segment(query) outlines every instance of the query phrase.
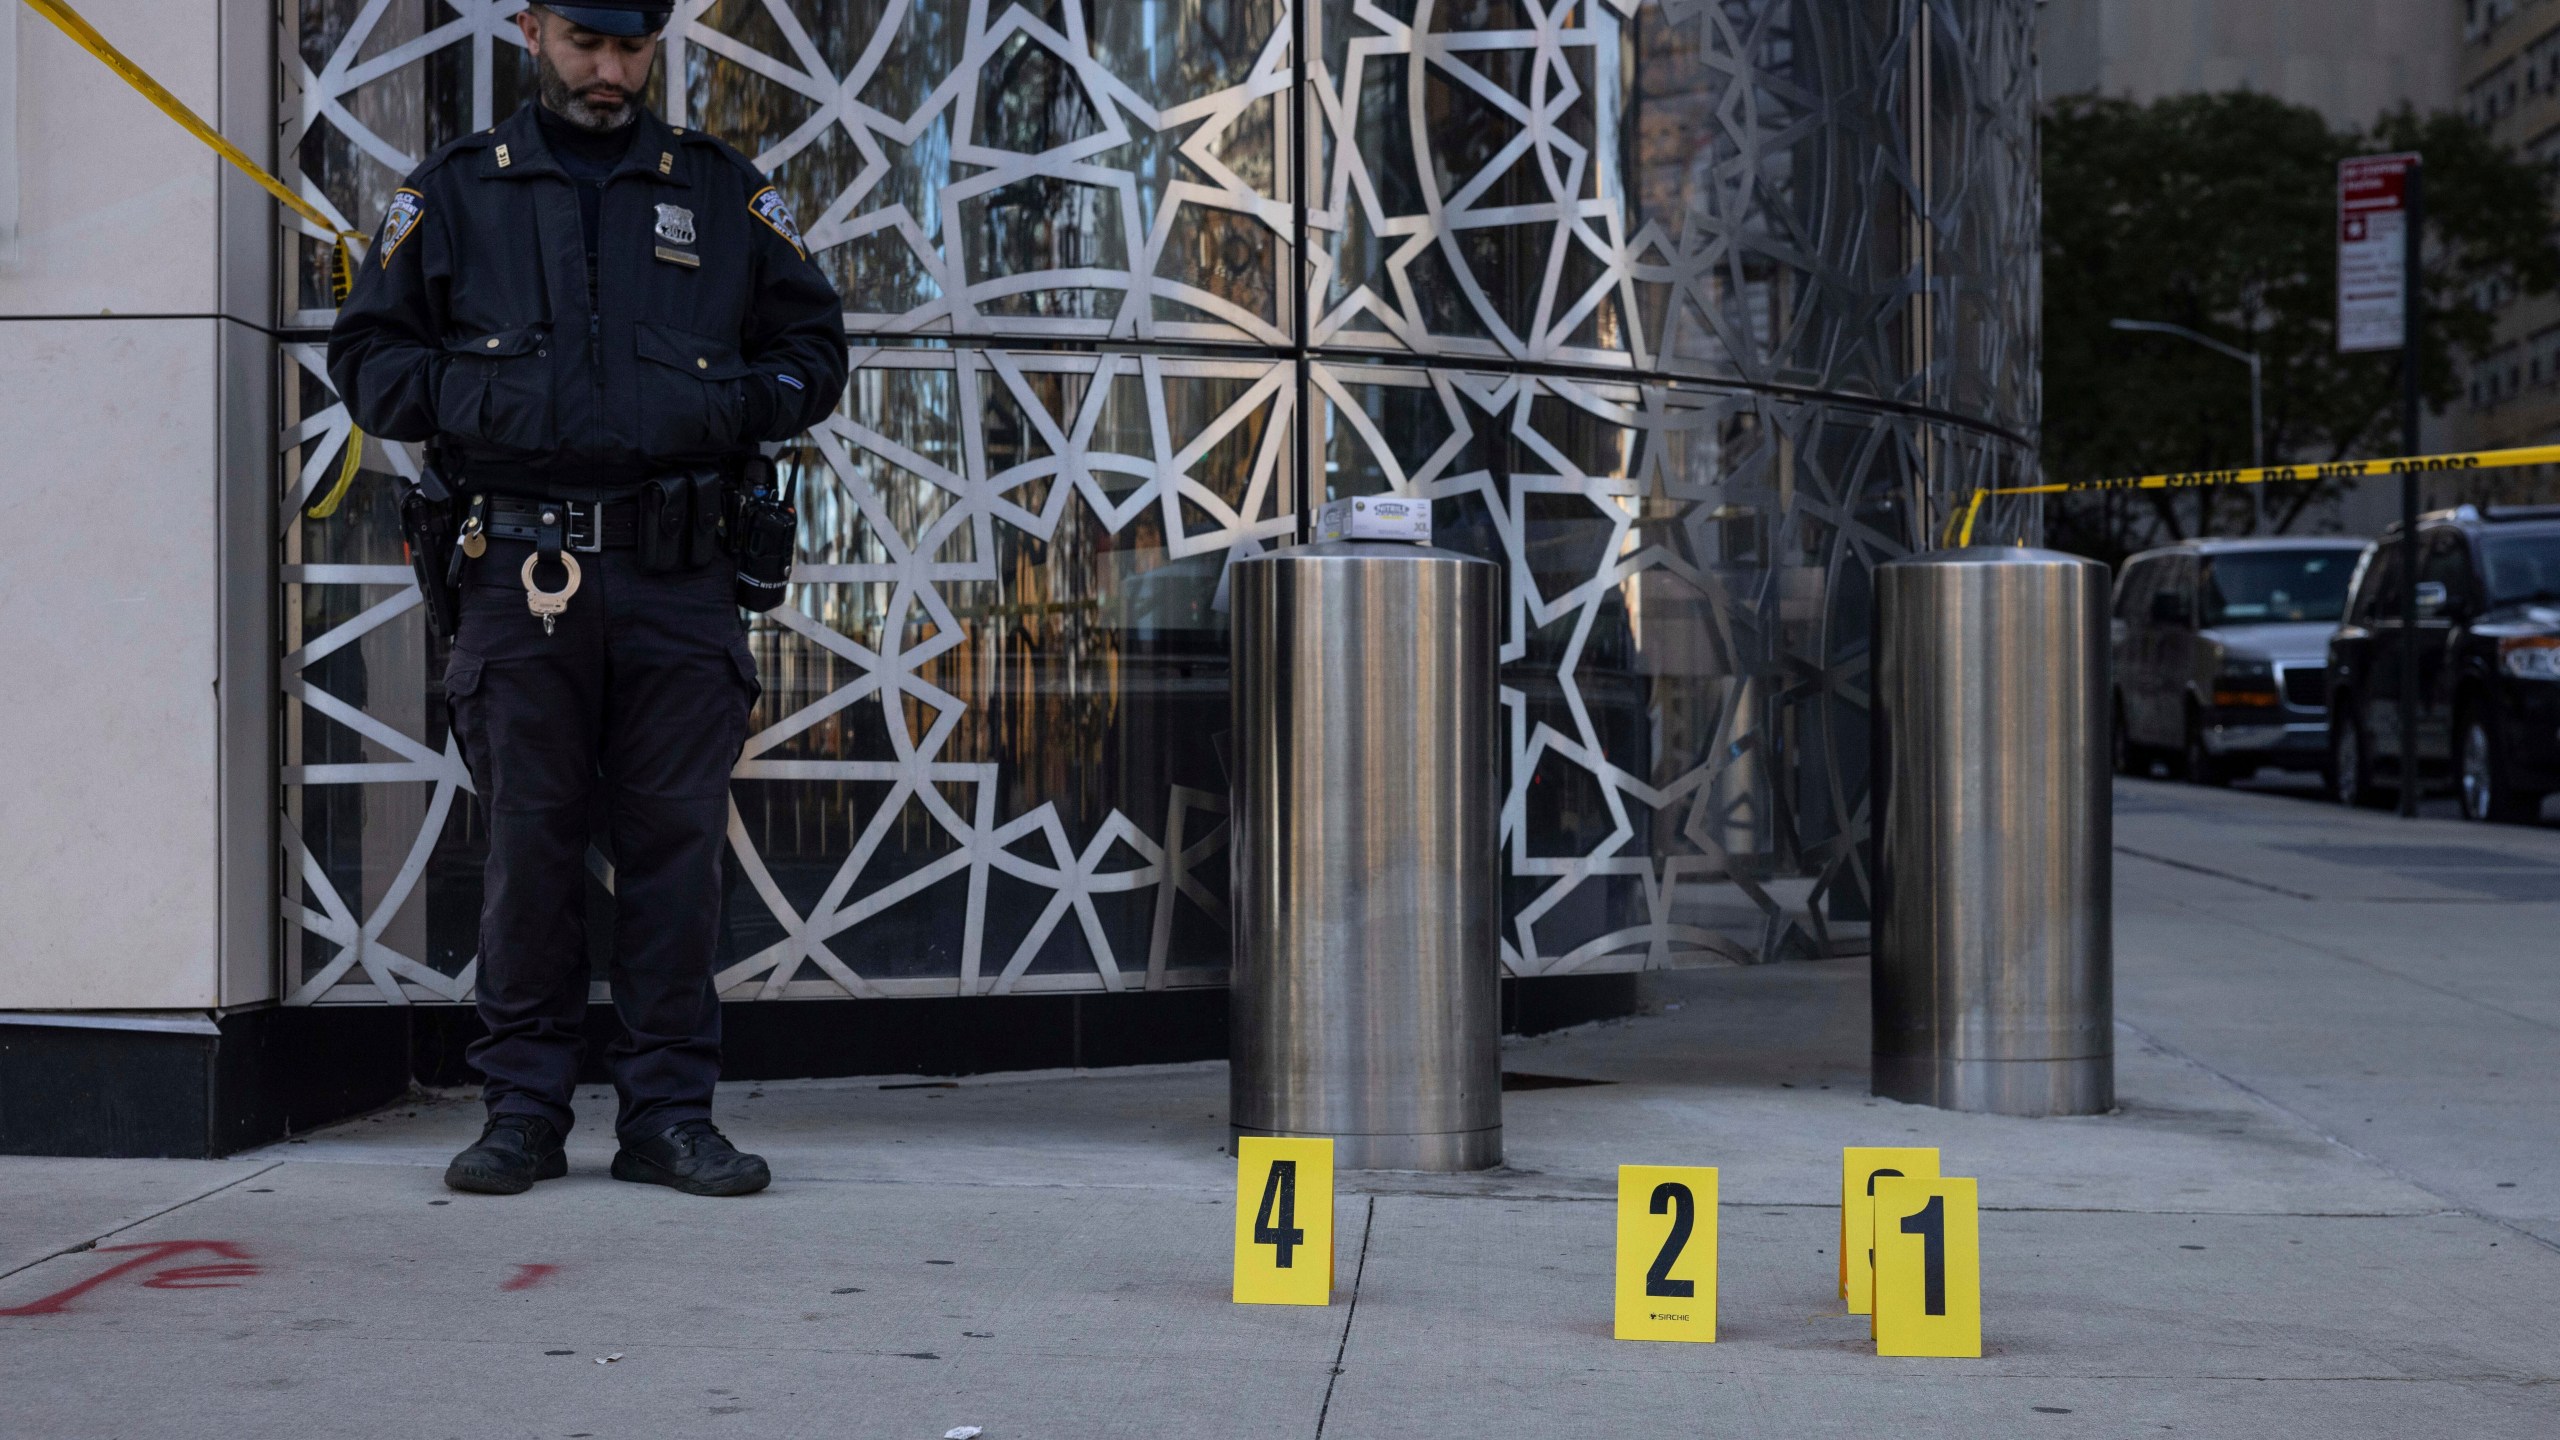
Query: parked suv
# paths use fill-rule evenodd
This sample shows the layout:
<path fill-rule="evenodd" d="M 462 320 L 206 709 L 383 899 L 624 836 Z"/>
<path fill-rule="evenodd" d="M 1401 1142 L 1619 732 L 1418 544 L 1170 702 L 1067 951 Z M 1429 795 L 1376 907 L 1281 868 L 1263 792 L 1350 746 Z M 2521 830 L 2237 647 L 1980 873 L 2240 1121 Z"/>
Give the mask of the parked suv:
<path fill-rule="evenodd" d="M 2352 578 L 2366 547 L 2360 540 L 2280 538 L 2188 541 L 2135 555 L 2126 562 L 2116 586 L 2113 623 L 2115 762 L 2120 773 L 2145 773 L 2154 754 L 2166 754 L 2192 781 L 2221 785 L 2267 766 L 2299 770 L 2320 769 L 2326 755 L 2326 653 L 2329 636 L 2346 608 Z"/>
<path fill-rule="evenodd" d="M 2543 795 L 2560 788 L 2560 507 L 2468 507 L 2421 517 L 2417 587 L 2419 704 L 2413 729 L 2417 784 L 2448 770 L 2457 778 L 2464 816 L 2475 820 L 2528 821 L 2537 817 Z M 2383 783 L 2408 784 L 2398 714 L 2401 691 L 2403 583 L 2399 527 L 2393 526 L 2363 566 L 2344 624 L 2330 643 L 2330 782 L 2342 801 L 2368 805 L 2381 802 Z"/>

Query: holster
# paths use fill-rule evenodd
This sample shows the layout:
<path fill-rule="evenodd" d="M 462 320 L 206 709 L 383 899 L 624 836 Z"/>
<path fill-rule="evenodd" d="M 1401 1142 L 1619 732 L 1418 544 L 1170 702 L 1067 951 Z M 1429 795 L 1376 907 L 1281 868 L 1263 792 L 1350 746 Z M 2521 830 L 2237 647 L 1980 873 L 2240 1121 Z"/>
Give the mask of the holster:
<path fill-rule="evenodd" d="M 458 630 L 461 569 L 465 556 L 459 544 L 461 506 L 432 461 L 422 468 L 418 481 L 403 488 L 399 504 L 400 524 L 405 549 L 424 603 L 430 628 L 438 638 L 449 644 Z"/>

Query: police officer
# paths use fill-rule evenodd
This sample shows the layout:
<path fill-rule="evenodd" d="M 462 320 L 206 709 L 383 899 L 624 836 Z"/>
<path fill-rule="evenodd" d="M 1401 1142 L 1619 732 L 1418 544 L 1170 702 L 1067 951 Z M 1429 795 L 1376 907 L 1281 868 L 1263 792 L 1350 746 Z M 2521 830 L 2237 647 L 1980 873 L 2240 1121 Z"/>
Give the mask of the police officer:
<path fill-rule="evenodd" d="M 745 157 L 707 134 L 670 128 L 639 104 L 670 0 L 534 5 L 519 20 L 539 75 L 539 97 L 491 130 L 446 145 L 397 190 L 329 342 L 329 371 L 357 424 L 385 439 L 428 442 L 432 473 L 454 493 L 466 561 L 445 691 L 489 824 L 476 994 L 487 1032 L 467 1056 L 484 1073 L 488 1125 L 445 1175 L 454 1189 L 508 1195 L 562 1174 L 588 989 L 583 880 L 590 837 L 603 836 L 615 870 L 617 905 L 609 980 L 623 1032 L 605 1055 L 620 1099 L 613 1176 L 711 1196 L 747 1194 L 770 1183 L 765 1162 L 735 1149 L 710 1122 L 720 1058 L 720 1007 L 713 985 L 731 771 L 758 688 L 733 594 L 738 566 L 719 554 L 722 506 L 753 468 L 757 442 L 787 439 L 830 411 L 847 380 L 841 302 L 808 255 L 788 205 Z"/>

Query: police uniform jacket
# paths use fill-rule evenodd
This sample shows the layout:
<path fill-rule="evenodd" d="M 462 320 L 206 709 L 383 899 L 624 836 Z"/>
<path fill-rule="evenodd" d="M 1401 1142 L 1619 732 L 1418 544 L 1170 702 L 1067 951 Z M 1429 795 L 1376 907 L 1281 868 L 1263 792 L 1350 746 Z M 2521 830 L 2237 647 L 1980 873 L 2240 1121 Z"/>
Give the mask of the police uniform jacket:
<path fill-rule="evenodd" d="M 328 342 L 328 371 L 358 425 L 384 439 L 419 442 L 440 436 L 462 487 L 540 494 L 609 494 L 667 470 L 727 460 L 803 430 L 833 408 L 847 379 L 847 349 L 838 294 L 809 258 L 787 204 L 749 160 L 713 136 L 670 128 L 644 109 L 634 117 L 629 152 L 605 183 L 600 202 L 592 305 L 579 203 L 572 181 L 548 152 L 531 103 L 494 128 L 447 144 L 398 189 Z"/>

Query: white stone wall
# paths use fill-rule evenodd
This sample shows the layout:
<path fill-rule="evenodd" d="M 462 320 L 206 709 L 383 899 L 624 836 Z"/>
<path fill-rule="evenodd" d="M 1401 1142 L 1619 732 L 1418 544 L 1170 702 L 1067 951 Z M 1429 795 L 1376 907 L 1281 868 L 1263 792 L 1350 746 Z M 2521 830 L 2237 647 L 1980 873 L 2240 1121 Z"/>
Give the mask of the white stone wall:
<path fill-rule="evenodd" d="M 18 231 L 0 261 L 0 660 L 0 1009 L 165 1009 L 240 1006 L 274 998 L 273 675 L 274 204 L 48 23 L 14 3 L 15 67 L 1 79 L 14 119 Z M 273 148 L 275 16 L 267 0 L 88 0 L 81 8 L 104 35 L 262 162 Z"/>

